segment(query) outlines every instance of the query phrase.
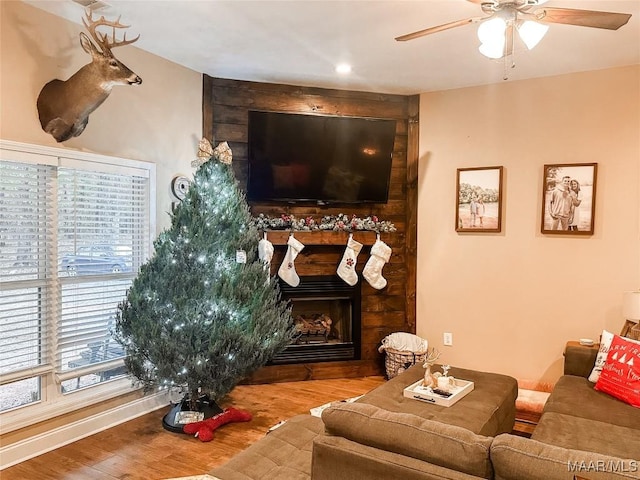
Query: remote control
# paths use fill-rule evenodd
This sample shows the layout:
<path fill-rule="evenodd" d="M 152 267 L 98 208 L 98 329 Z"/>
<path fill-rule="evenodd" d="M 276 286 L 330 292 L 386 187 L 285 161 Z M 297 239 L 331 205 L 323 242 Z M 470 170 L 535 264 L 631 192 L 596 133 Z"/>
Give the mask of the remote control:
<path fill-rule="evenodd" d="M 441 396 L 448 397 L 449 397 L 453 394 L 449 392 L 441 389 L 435 388 L 437 389 L 433 389 L 433 392 Z"/>

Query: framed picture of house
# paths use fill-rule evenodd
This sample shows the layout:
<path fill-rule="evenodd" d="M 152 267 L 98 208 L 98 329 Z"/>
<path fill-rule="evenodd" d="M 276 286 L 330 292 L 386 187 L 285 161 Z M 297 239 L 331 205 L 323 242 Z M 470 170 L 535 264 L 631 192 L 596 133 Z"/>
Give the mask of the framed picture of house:
<path fill-rule="evenodd" d="M 502 202 L 502 184 L 503 166 L 493 166 L 491 167 L 465 168 L 457 169 L 456 204 L 456 232 L 501 232 Z"/>
<path fill-rule="evenodd" d="M 542 234 L 592 235 L 594 231 L 595 202 L 597 171 L 597 163 L 582 163 L 578 164 L 554 164 L 544 165 L 544 175 L 542 201 L 541 230 Z"/>

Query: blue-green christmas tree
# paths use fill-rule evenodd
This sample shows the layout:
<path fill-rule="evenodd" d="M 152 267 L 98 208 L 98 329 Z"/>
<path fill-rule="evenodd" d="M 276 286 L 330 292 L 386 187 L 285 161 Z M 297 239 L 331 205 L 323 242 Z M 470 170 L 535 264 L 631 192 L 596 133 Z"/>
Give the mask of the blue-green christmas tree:
<path fill-rule="evenodd" d="M 192 402 L 204 395 L 218 402 L 243 379 L 262 366 L 291 342 L 293 326 L 289 305 L 281 299 L 277 281 L 269 277 L 257 255 L 259 236 L 244 196 L 237 183 L 231 165 L 231 153 L 226 142 L 214 149 L 205 141 L 211 157 L 198 168 L 184 199 L 171 214 L 171 227 L 161 233 L 154 243 L 154 255 L 141 269 L 117 313 L 115 335 L 126 351 L 126 366 L 131 374 L 147 388 L 182 388 Z"/>

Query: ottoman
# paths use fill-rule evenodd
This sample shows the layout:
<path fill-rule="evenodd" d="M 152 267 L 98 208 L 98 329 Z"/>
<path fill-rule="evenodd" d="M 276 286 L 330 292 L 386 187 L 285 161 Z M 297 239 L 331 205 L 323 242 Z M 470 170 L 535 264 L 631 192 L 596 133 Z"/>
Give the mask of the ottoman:
<path fill-rule="evenodd" d="M 474 390 L 450 407 L 439 406 L 404 397 L 402 390 L 423 377 L 424 369 L 419 363 L 363 396 L 358 402 L 366 403 L 391 412 L 408 413 L 427 419 L 462 427 L 476 434 L 488 436 L 495 436 L 501 433 L 510 433 L 514 427 L 516 409 L 514 404 L 518 394 L 517 381 L 511 377 L 504 375 L 451 367 L 448 373 L 458 379 L 474 381 Z M 440 367 L 436 365 L 431 371 L 439 371 Z"/>

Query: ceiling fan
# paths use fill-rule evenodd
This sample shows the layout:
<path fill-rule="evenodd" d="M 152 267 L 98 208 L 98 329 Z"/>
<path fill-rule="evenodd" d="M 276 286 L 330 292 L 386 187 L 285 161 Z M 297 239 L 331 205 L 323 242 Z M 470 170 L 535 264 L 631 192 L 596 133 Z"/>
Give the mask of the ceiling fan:
<path fill-rule="evenodd" d="M 520 37 L 530 50 L 542 39 L 549 27 L 545 24 L 555 23 L 615 30 L 626 24 L 630 18 L 632 14 L 563 8 L 547 7 L 535 8 L 546 2 L 546 0 L 467 0 L 473 3 L 479 4 L 482 10 L 488 16 L 464 19 L 428 28 L 394 38 L 398 41 L 408 41 L 431 34 L 472 23 L 480 23 L 478 30 L 478 36 L 481 42 L 480 53 L 491 58 L 502 58 L 513 53 L 514 39 L 514 27 L 518 32 Z"/>

